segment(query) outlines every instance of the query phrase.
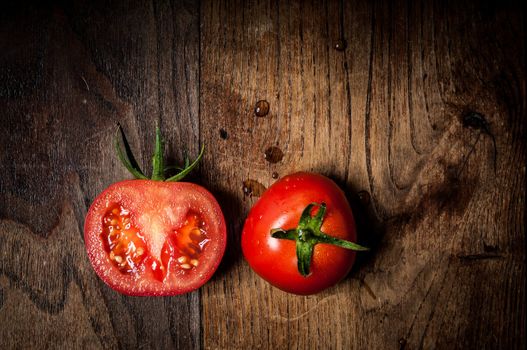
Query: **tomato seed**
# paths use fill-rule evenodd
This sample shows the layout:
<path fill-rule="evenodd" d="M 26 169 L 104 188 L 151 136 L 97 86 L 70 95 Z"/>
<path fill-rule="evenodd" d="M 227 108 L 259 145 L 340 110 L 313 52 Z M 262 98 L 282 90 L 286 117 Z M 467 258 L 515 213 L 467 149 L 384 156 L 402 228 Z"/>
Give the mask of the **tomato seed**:
<path fill-rule="evenodd" d="M 174 231 L 173 241 L 174 241 L 176 250 L 173 251 L 172 258 L 176 260 L 180 268 L 186 270 L 190 270 L 199 265 L 199 257 L 202 252 L 205 245 L 209 240 L 207 237 L 206 226 L 200 214 L 193 212 L 188 213 L 183 225 Z"/>
<path fill-rule="evenodd" d="M 103 232 L 102 237 L 109 255 L 109 259 L 123 272 L 129 273 L 136 271 L 136 266 L 140 264 L 145 259 L 146 244 L 143 238 L 140 234 L 138 230 L 133 227 L 128 216 L 128 211 L 114 203 L 109 209 L 103 219 Z M 123 226 L 126 230 L 120 230 Z"/>
<path fill-rule="evenodd" d="M 202 233 L 200 229 L 196 228 L 191 231 L 189 236 L 193 241 L 197 241 L 201 240 L 202 236 Z"/>

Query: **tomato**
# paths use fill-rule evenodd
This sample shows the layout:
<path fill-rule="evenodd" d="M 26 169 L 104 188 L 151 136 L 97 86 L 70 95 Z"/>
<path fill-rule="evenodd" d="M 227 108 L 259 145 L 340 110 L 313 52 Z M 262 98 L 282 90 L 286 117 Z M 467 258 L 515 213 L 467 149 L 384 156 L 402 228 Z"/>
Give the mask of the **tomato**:
<path fill-rule="evenodd" d="M 276 287 L 290 293 L 305 295 L 317 293 L 337 283 L 348 274 L 355 260 L 355 250 L 368 250 L 352 241 L 356 241 L 356 230 L 352 211 L 342 190 L 330 179 L 321 175 L 301 172 L 284 177 L 272 185 L 260 198 L 252 208 L 245 222 L 242 234 L 242 251 L 251 268 L 260 276 Z"/>
<path fill-rule="evenodd" d="M 110 186 L 97 197 L 89 208 L 85 221 L 84 234 L 86 249 L 91 263 L 99 277 L 113 289 L 124 294 L 142 296 L 157 295 L 173 295 L 185 293 L 197 289 L 209 280 L 217 268 L 225 251 L 226 243 L 226 226 L 222 212 L 215 198 L 204 188 L 196 184 L 172 181 L 171 179 L 179 180 L 195 166 L 203 153 L 190 165 L 188 161 L 181 173 L 164 181 L 164 168 L 162 158 L 162 143 L 157 129 L 156 147 L 153 176 L 156 180 L 147 179 L 137 165 L 123 134 L 123 139 L 127 153 L 126 158 L 117 143 L 119 157 L 138 179 L 121 181 Z"/>

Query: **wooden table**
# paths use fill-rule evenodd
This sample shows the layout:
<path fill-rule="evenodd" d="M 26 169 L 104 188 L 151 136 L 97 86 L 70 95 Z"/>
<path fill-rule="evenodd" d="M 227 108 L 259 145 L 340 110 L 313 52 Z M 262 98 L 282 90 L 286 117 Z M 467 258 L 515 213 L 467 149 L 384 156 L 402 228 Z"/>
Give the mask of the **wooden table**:
<path fill-rule="evenodd" d="M 21 348 L 339 349 L 454 348 L 523 349 L 526 345 L 525 193 L 526 189 L 526 139 L 525 19 L 519 3 L 489 5 L 462 0 L 445 2 L 337 1 L 206 1 L 200 2 L 92 1 L 65 2 L 61 5 L 17 5 L 0 11 L 0 190 L 0 349 Z M 112 182 L 129 177 L 112 150 L 116 122 L 122 124 L 143 165 L 151 161 L 155 123 L 159 123 L 168 144 L 167 157 L 181 163 L 186 148 L 192 156 L 205 144 L 207 153 L 191 180 L 206 186 L 218 197 L 228 223 L 229 245 L 221 267 L 210 282 L 196 292 L 181 296 L 160 298 L 125 297 L 109 289 L 94 273 L 83 246 L 84 216 L 93 198 Z M 275 290 L 253 273 L 241 255 L 240 236 L 244 218 L 262 190 L 278 177 L 300 170 L 315 171 L 333 178 L 348 193 L 358 224 L 360 241 L 374 249 L 360 256 L 350 276 L 335 287 L 315 296 L 299 297 Z M 265 159 L 265 150 L 274 146 L 283 151 L 283 159 L 275 164 Z M 258 100 L 269 101 L 269 115 L 257 118 L 253 111 Z M 244 194 L 243 181 L 252 181 L 252 196 Z"/>

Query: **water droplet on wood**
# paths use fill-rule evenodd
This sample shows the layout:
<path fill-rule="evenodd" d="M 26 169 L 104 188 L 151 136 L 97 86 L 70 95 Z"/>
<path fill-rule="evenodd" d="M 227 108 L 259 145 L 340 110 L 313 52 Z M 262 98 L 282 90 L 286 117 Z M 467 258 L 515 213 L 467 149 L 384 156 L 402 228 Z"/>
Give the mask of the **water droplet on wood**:
<path fill-rule="evenodd" d="M 346 49 L 347 45 L 346 41 L 343 39 L 341 38 L 337 40 L 334 45 L 335 50 L 340 51 L 344 51 Z"/>
<path fill-rule="evenodd" d="M 280 162 L 283 158 L 284 155 L 281 149 L 277 147 L 273 146 L 268 148 L 267 148 L 264 154 L 265 159 L 269 162 L 272 163 L 276 163 Z"/>
<path fill-rule="evenodd" d="M 243 181 L 243 186 L 242 188 L 245 196 L 249 196 L 250 197 L 254 196 L 258 197 L 261 196 L 266 189 L 266 187 L 262 184 L 255 180 L 250 179 L 246 179 L 248 180 Z"/>
<path fill-rule="evenodd" d="M 277 172 L 273 172 L 272 174 L 272 178 L 274 179 L 278 179 L 279 175 Z"/>
<path fill-rule="evenodd" d="M 267 115 L 269 112 L 269 107 L 270 109 L 269 103 L 265 100 L 261 100 L 257 102 L 254 111 L 255 115 L 259 117 L 263 117 Z"/>

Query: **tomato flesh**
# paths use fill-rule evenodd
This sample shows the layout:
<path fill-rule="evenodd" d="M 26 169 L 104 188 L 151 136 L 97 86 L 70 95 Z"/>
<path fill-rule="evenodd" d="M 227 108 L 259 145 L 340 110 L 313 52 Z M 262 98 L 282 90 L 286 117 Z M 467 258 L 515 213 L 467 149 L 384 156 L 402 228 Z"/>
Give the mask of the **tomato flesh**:
<path fill-rule="evenodd" d="M 139 274 L 146 269 L 150 269 L 157 280 L 164 281 L 170 271 L 177 269 L 188 271 L 198 266 L 201 253 L 209 241 L 206 231 L 206 224 L 197 213 L 189 212 L 181 227 L 168 236 L 163 247 L 160 261 L 150 255 L 144 238 L 136 227 L 132 225 L 129 210 L 116 203 L 110 205 L 103 219 L 103 231 L 102 236 L 109 259 L 122 273 L 133 274 Z"/>
<path fill-rule="evenodd" d="M 189 213 L 182 226 L 173 234 L 168 237 L 162 251 L 161 258 L 162 266 L 166 268 L 168 274 L 175 274 L 179 270 L 184 273 L 189 272 L 199 266 L 199 259 L 205 247 L 210 240 L 207 235 L 206 224 L 201 219 L 199 215 L 195 213 Z"/>
<path fill-rule="evenodd" d="M 226 231 L 225 222 L 220 208 L 213 196 L 201 186 L 188 183 L 168 183 L 145 180 L 132 180 L 115 183 L 97 197 L 88 212 L 85 225 L 85 238 L 88 256 L 97 273 L 108 285 L 122 293 L 132 295 L 172 295 L 184 293 L 198 288 L 210 278 L 216 269 L 224 253 L 226 242 Z"/>

